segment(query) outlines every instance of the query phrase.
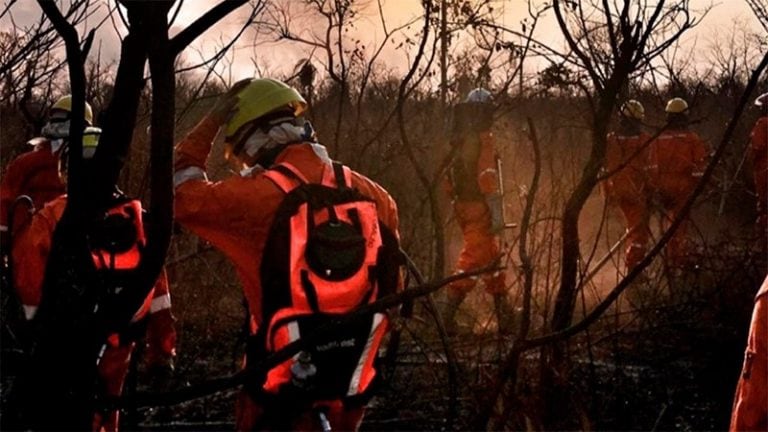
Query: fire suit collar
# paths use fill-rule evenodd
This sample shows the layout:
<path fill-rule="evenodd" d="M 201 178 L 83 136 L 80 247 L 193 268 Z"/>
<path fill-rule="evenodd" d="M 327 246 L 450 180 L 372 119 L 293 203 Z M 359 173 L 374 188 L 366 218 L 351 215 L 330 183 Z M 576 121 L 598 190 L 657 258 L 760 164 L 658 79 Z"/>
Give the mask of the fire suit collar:
<path fill-rule="evenodd" d="M 252 177 L 256 174 L 260 173 L 264 171 L 264 169 L 261 165 L 257 164 L 253 166 L 245 168 L 238 173 L 242 177 Z"/>
<path fill-rule="evenodd" d="M 287 146 L 276 158 L 274 164 L 278 164 L 294 158 L 301 158 L 305 157 L 304 155 L 310 152 L 324 163 L 330 164 L 331 160 L 328 154 L 326 147 L 318 143 L 308 142 L 303 142 L 305 143 L 291 145 Z"/>

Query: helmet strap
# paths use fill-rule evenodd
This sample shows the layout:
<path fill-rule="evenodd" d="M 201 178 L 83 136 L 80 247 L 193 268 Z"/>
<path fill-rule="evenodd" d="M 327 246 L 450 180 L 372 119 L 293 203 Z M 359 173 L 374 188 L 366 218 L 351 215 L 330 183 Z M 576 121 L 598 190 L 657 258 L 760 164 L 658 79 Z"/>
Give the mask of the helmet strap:
<path fill-rule="evenodd" d="M 294 111 L 283 109 L 267 114 L 243 126 L 233 135 L 238 138 L 235 143 L 232 149 L 232 153 L 236 156 L 239 156 L 243 149 L 249 137 L 258 130 L 268 133 L 273 125 L 285 120 L 295 119 Z"/>
<path fill-rule="evenodd" d="M 255 122 L 251 122 L 250 124 L 246 125 L 238 131 L 235 135 L 236 139 L 232 149 L 232 154 L 237 157 L 241 154 L 243 150 L 245 145 L 252 134 L 256 132 L 260 128 L 259 124 Z"/>

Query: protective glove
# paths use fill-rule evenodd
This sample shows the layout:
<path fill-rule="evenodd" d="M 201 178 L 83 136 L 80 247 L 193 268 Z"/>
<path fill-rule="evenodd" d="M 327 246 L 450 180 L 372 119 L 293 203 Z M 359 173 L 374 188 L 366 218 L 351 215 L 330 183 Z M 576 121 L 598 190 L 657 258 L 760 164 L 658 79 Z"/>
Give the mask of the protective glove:
<path fill-rule="evenodd" d="M 492 193 L 485 196 L 486 201 L 491 215 L 491 234 L 497 234 L 504 230 L 503 205 L 502 196 L 498 193 Z"/>
<path fill-rule="evenodd" d="M 235 113 L 239 99 L 238 96 L 239 92 L 245 88 L 253 80 L 249 78 L 236 82 L 228 91 L 218 98 L 214 106 L 208 115 L 220 124 L 223 124 L 230 120 Z"/>
<path fill-rule="evenodd" d="M 303 124 L 304 132 L 302 138 L 306 141 L 316 142 L 317 138 L 315 130 L 313 126 L 310 121 L 306 120 L 305 120 Z"/>

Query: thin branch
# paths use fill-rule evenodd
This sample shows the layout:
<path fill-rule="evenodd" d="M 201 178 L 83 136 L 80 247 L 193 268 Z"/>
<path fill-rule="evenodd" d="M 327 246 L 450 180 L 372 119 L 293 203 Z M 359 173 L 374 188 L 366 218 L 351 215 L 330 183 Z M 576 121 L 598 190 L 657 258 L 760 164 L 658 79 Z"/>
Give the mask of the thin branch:
<path fill-rule="evenodd" d="M 585 54 L 573 37 L 562 14 L 561 8 L 561 4 L 559 0 L 554 0 L 553 5 L 556 18 L 562 33 L 571 49 L 574 53 L 583 63 L 587 72 L 590 76 L 597 89 L 602 89 L 602 81 L 600 77 L 596 72 L 589 57 Z"/>
<path fill-rule="evenodd" d="M 83 189 L 84 183 L 82 151 L 82 134 L 85 127 L 84 115 L 85 111 L 85 73 L 83 59 L 83 54 L 80 48 L 79 36 L 74 26 L 70 24 L 58 8 L 55 2 L 50 0 L 38 0 L 39 5 L 58 33 L 64 39 L 69 68 L 69 72 L 72 101 L 71 119 L 69 135 L 69 164 L 67 190 L 69 197 L 65 212 L 81 209 L 80 201 L 83 197 L 84 193 Z"/>
<path fill-rule="evenodd" d="M 170 52 L 176 56 L 198 37 L 209 28 L 238 8 L 245 4 L 249 0 L 227 0 L 220 3 L 211 9 L 182 31 L 170 40 Z"/>
<path fill-rule="evenodd" d="M 249 382 L 288 359 L 320 338 L 333 332 L 364 316 L 383 312 L 432 293 L 443 287 L 460 280 L 486 274 L 501 270 L 495 263 L 491 265 L 474 271 L 470 271 L 423 284 L 382 298 L 372 303 L 363 305 L 325 325 L 320 326 L 314 331 L 289 344 L 262 360 L 251 363 L 244 369 L 230 376 L 211 380 L 192 386 L 169 392 L 159 393 L 141 393 L 124 397 L 106 396 L 101 401 L 100 406 L 107 409 L 132 408 L 155 406 L 170 406 L 230 389 Z"/>
<path fill-rule="evenodd" d="M 175 22 L 182 7 L 184 3 L 184 0 L 179 0 L 176 6 L 176 8 L 170 19 L 168 21 L 168 27 L 170 28 Z"/>
<path fill-rule="evenodd" d="M 618 57 L 618 46 L 613 18 L 611 14 L 611 9 L 608 0 L 602 0 L 604 14 L 607 26 L 609 36 L 610 44 L 613 56 L 614 61 L 616 61 Z M 623 22 L 620 17 L 619 26 Z M 625 6 L 628 6 L 629 2 L 625 2 Z"/>

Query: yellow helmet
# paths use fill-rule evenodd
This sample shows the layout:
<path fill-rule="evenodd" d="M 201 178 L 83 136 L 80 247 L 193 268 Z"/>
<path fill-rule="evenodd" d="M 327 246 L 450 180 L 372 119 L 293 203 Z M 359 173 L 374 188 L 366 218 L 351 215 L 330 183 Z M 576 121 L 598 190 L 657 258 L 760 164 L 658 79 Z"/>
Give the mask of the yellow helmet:
<path fill-rule="evenodd" d="M 72 95 L 66 95 L 57 100 L 51 108 L 50 111 L 52 112 L 56 110 L 64 111 L 71 114 L 72 106 Z M 93 114 L 91 106 L 86 102 L 85 103 L 84 116 L 85 120 L 88 125 L 93 125 Z"/>
<path fill-rule="evenodd" d="M 271 79 L 254 79 L 238 93 L 238 102 L 234 116 L 229 121 L 226 126 L 225 135 L 227 143 L 244 126 L 270 113 L 286 107 L 293 108 L 295 117 L 299 115 L 306 109 L 307 102 L 294 88 L 280 81 Z"/>
<path fill-rule="evenodd" d="M 639 120 L 643 120 L 645 113 L 644 107 L 638 100 L 630 99 L 622 104 L 619 110 L 620 114 L 624 117 Z"/>
<path fill-rule="evenodd" d="M 674 114 L 683 113 L 688 110 L 689 107 L 686 101 L 681 98 L 677 97 L 668 101 L 665 110 L 667 113 Z"/>

